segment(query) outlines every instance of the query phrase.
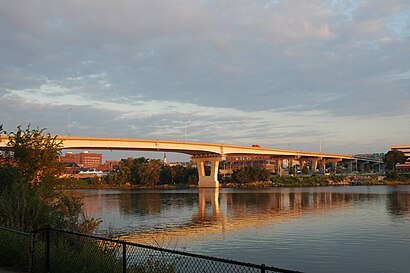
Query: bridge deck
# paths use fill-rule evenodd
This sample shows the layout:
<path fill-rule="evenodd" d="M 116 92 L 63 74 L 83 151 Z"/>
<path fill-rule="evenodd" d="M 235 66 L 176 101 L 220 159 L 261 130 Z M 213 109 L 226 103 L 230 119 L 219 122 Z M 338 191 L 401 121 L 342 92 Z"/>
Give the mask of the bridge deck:
<path fill-rule="evenodd" d="M 355 159 L 352 155 L 329 153 L 323 153 L 302 151 L 252 147 L 224 144 L 219 144 L 196 142 L 183 141 L 165 140 L 139 139 L 123 138 L 106 138 L 92 137 L 70 136 L 58 136 L 57 140 L 62 141 L 62 149 L 78 149 L 101 150 L 129 150 L 150 151 L 173 152 L 188 154 L 193 156 L 206 155 L 224 156 L 227 155 L 265 155 L 293 157 L 319 158 L 328 159 Z M 5 148 L 8 140 L 7 136 L 0 136 L 0 148 Z"/>

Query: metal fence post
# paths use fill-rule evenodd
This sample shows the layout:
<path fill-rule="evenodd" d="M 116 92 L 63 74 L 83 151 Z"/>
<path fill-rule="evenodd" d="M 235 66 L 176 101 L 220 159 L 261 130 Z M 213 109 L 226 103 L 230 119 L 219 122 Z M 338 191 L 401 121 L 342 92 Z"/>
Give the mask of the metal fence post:
<path fill-rule="evenodd" d="M 49 273 L 50 273 L 50 226 L 47 226 L 46 229 L 46 261 L 46 272 Z"/>
<path fill-rule="evenodd" d="M 265 264 L 261 264 L 261 273 L 265 273 Z"/>
<path fill-rule="evenodd" d="M 123 268 L 123 273 L 126 273 L 127 267 L 126 252 L 126 243 L 124 242 L 122 242 L 122 252 Z"/>

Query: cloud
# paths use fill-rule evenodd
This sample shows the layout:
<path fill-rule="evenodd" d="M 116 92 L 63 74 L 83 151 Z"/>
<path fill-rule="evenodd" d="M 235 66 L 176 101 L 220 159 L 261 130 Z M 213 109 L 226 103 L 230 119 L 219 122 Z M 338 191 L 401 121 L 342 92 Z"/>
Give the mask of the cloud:
<path fill-rule="evenodd" d="M 391 130 L 397 133 L 392 141 L 399 142 L 410 132 L 390 127 L 396 119 L 405 124 L 409 103 L 408 79 L 410 48 L 408 36 L 409 5 L 406 0 L 378 1 L 347 0 L 343 1 L 252 1 L 238 0 L 216 1 L 108 1 L 29 1 L 23 5 L 17 1 L 0 0 L 2 7 L 0 11 L 0 59 L 0 95 L 3 107 L 14 114 L 2 115 L 3 122 L 9 124 L 28 122 L 30 118 L 41 126 L 50 124 L 58 132 L 66 132 L 64 118 L 68 106 L 82 117 L 72 129 L 84 135 L 89 130 L 95 134 L 119 136 L 142 135 L 148 137 L 184 139 L 186 128 L 190 139 L 215 142 L 254 143 L 288 146 L 286 138 L 295 137 L 309 149 L 309 143 L 317 143 L 318 136 L 325 135 L 341 143 L 348 138 L 355 139 L 345 132 L 360 134 L 357 141 L 362 143 L 370 134 L 380 148 L 380 137 L 376 138 L 371 126 L 380 127 L 380 133 Z M 368 122 L 360 132 L 353 125 L 357 120 Z M 38 113 L 30 116 L 25 109 L 32 106 Z"/>

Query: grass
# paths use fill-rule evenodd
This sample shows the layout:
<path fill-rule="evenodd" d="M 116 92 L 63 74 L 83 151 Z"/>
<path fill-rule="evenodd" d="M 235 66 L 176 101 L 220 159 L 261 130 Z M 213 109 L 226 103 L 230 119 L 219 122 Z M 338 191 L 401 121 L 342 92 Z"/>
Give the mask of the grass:
<path fill-rule="evenodd" d="M 122 249 L 122 244 L 114 242 L 107 241 L 77 236 L 69 234 L 59 233 L 52 231 L 50 245 L 50 271 L 56 273 L 74 272 L 83 273 L 95 272 L 108 273 L 119 273 L 123 272 Z M 0 266 L 15 269 L 28 270 L 32 260 L 32 272 L 41 272 L 45 271 L 46 249 L 45 234 L 25 235 L 0 229 Z M 145 249 L 132 246 L 127 246 L 127 272 L 134 273 L 152 273 L 156 272 L 171 273 L 176 272 L 176 263 L 177 259 L 159 251 Z"/>
<path fill-rule="evenodd" d="M 31 255 L 30 254 L 31 236 L 0 229 L 0 266 L 10 268 L 24 270 L 28 270 Z"/>

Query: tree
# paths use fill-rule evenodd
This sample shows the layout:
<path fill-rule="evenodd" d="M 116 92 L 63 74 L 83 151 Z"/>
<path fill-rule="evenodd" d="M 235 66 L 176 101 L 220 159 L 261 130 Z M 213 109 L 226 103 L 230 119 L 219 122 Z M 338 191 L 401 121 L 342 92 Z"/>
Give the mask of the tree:
<path fill-rule="evenodd" d="M 160 178 L 161 164 L 160 160 L 149 160 L 148 162 L 141 164 L 141 165 L 138 172 L 141 180 L 141 183 L 146 186 L 154 186 L 159 183 Z"/>
<path fill-rule="evenodd" d="M 62 170 L 62 166 L 58 160 L 62 145 L 61 141 L 57 141 L 55 136 L 53 137 L 49 134 L 45 134 L 45 129 L 30 129 L 30 125 L 23 131 L 19 125 L 17 128 L 17 132 L 12 132 L 8 134 L 9 138 L 9 142 L 7 143 L 7 147 L 11 148 L 14 154 L 12 159 L 15 165 L 29 183 L 35 184 L 47 177 L 56 177 Z"/>
<path fill-rule="evenodd" d="M 65 229 L 82 232 L 93 232 L 99 224 L 99 220 L 89 218 L 84 214 L 81 199 L 53 189 L 54 184 L 60 179 L 56 176 L 59 172 L 58 156 L 60 152 L 61 143 L 56 141 L 56 138 L 44 133 L 45 129 L 30 129 L 30 127 L 23 131 L 19 125 L 16 133 L 8 133 L 9 139 L 7 146 L 14 152 L 14 156 L 7 166 L 0 166 L 0 223 L 9 227 L 20 229 L 26 231 L 42 227 L 46 225 L 51 225 L 56 228 Z"/>
<path fill-rule="evenodd" d="M 162 165 L 160 175 L 160 180 L 161 184 L 172 184 L 173 182 L 172 172 L 172 168 L 168 165 Z"/>
<path fill-rule="evenodd" d="M 395 165 L 399 163 L 401 163 L 399 164 L 405 163 L 406 159 L 407 159 L 403 152 L 396 150 L 392 150 L 385 154 L 383 160 L 386 165 L 386 170 L 389 171 L 395 171 Z"/>

